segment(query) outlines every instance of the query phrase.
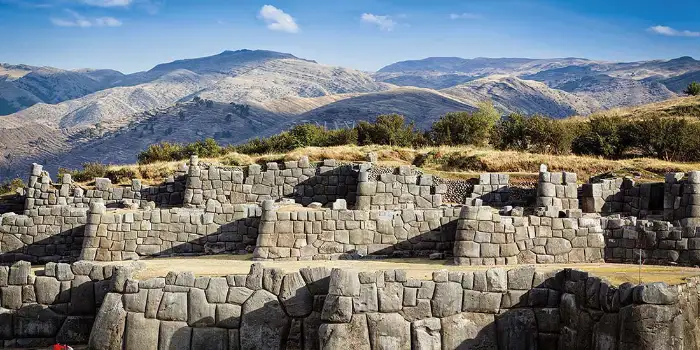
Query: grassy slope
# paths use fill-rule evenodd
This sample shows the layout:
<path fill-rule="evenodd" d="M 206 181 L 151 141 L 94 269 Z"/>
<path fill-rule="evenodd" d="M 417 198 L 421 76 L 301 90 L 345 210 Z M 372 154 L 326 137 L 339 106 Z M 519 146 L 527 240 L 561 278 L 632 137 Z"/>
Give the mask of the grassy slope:
<path fill-rule="evenodd" d="M 510 173 L 514 181 L 523 180 L 528 183 L 534 180 L 541 164 L 547 164 L 552 171 L 567 171 L 576 172 L 579 176 L 579 181 L 587 181 L 591 176 L 607 173 L 619 175 L 636 174 L 641 181 L 662 181 L 664 172 L 684 172 L 700 169 L 700 163 L 680 163 L 648 158 L 640 158 L 620 160 L 610 160 L 594 157 L 569 155 L 563 156 L 510 151 L 500 151 L 488 148 L 462 147 L 432 147 L 416 149 L 386 146 L 361 146 L 349 145 L 333 147 L 313 147 L 301 148 L 285 154 L 271 154 L 252 156 L 233 153 L 215 159 L 202 159 L 202 161 L 226 165 L 244 165 L 271 161 L 294 160 L 306 155 L 314 162 L 330 158 L 343 161 L 364 161 L 368 152 L 377 152 L 380 165 L 415 164 L 425 171 L 449 178 L 471 178 L 482 172 L 499 172 Z M 187 161 L 154 163 L 146 165 L 114 165 L 111 169 L 129 168 L 134 169 L 146 179 L 157 180 L 166 174 L 175 170 L 178 166 Z"/>
<path fill-rule="evenodd" d="M 563 156 L 510 151 L 500 151 L 488 148 L 465 147 L 434 147 L 414 149 L 386 146 L 359 146 L 350 145 L 334 147 L 310 147 L 298 149 L 286 154 L 246 155 L 233 153 L 217 159 L 207 159 L 203 161 L 229 165 L 243 165 L 273 161 L 297 159 L 306 154 L 312 160 L 321 160 L 330 158 L 346 161 L 363 161 L 368 152 L 376 152 L 379 156 L 380 164 L 387 165 L 414 164 L 426 171 L 448 178 L 470 178 L 481 172 L 504 172 L 512 174 L 515 182 L 521 179 L 527 182 L 533 181 L 541 163 L 547 164 L 552 171 L 570 171 L 578 173 L 580 181 L 586 181 L 592 176 L 608 173 L 619 175 L 635 174 L 641 181 L 660 181 L 666 172 L 684 172 L 700 169 L 700 163 L 680 163 L 648 158 L 638 158 L 619 160 L 611 160 L 594 157 L 569 155 Z M 616 109 L 598 113 L 597 115 L 616 115 L 629 118 L 646 117 L 656 115 L 692 118 L 696 120 L 700 117 L 700 96 L 679 98 L 632 108 Z M 135 170 L 146 180 L 157 182 L 184 162 L 184 161 L 157 163 L 146 165 L 131 165 L 111 166 L 115 169 L 127 167 Z M 579 122 L 587 120 L 581 117 L 566 118 L 567 122 Z"/>

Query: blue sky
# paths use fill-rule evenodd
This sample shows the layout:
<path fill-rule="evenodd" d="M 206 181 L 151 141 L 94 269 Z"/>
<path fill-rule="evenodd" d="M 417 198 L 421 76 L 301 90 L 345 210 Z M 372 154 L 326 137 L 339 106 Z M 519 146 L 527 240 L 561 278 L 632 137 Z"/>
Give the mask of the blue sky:
<path fill-rule="evenodd" d="M 3 36 L 0 62 L 53 66 L 63 68 L 113 68 L 127 73 L 149 69 L 157 64 L 183 58 L 199 57 L 242 48 L 276 50 L 323 63 L 373 71 L 396 61 L 434 56 L 481 57 L 582 57 L 594 59 L 623 61 L 690 56 L 700 59 L 700 1 L 588 0 L 530 0 L 512 1 L 490 0 L 449 1 L 443 0 L 286 0 L 282 1 L 226 0 L 0 0 L 0 32 Z"/>

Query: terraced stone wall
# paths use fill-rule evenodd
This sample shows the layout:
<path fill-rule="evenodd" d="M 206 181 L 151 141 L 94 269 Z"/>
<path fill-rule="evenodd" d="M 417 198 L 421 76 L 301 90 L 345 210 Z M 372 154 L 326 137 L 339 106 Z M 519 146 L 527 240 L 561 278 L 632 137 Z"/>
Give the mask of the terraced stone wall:
<path fill-rule="evenodd" d="M 635 184 L 633 180 L 628 178 L 619 178 L 615 179 L 604 179 L 597 183 L 582 184 L 582 211 L 589 213 L 599 213 L 606 215 L 617 213 L 628 213 L 631 215 L 639 217 L 645 217 L 653 212 L 653 203 L 663 203 L 663 194 L 654 200 L 652 200 L 652 190 L 659 185 L 663 188 L 663 184 L 655 184 L 649 183 Z M 664 208 L 659 208 L 660 213 Z"/>
<path fill-rule="evenodd" d="M 464 206 L 461 211 L 457 225 L 454 247 L 454 263 L 462 265 L 486 265 L 558 263 L 604 262 L 604 253 L 605 243 L 600 216 L 577 217 L 517 216 L 501 216 L 494 208 L 487 206 Z"/>
<path fill-rule="evenodd" d="M 477 205 L 485 205 L 497 207 L 501 207 L 507 205 L 510 201 L 510 196 L 511 192 L 509 185 L 510 176 L 508 174 L 488 173 L 479 175 L 479 183 L 473 186 L 472 192 L 467 200 L 466 204 Z"/>
<path fill-rule="evenodd" d="M 0 266 L 0 347 L 9 348 L 45 348 L 57 343 L 74 345 L 87 344 L 97 311 L 110 288 L 110 279 L 113 273 L 113 266 L 100 266 L 85 262 L 78 262 L 71 265 L 48 263 L 43 271 L 32 273 L 30 263 L 21 261 L 9 266 Z"/>
<path fill-rule="evenodd" d="M 365 210 L 393 210 L 419 208 L 419 209 L 440 207 L 443 203 L 443 196 L 447 191 L 447 185 L 435 183 L 431 174 L 417 174 L 412 166 L 400 166 L 396 173 L 383 173 L 372 177 L 369 171 L 361 171 L 359 175 L 358 191 L 356 209 Z"/>
<path fill-rule="evenodd" d="M 169 273 L 166 277 L 140 281 L 131 278 L 119 279 L 105 299 L 96 319 L 89 343 L 90 349 L 341 349 L 641 349 L 698 349 L 698 285 L 696 279 L 676 287 L 661 283 L 634 285 L 627 283 L 617 287 L 584 272 L 569 269 L 543 273 L 530 266 L 507 270 L 500 268 L 467 272 L 434 271 L 432 279 L 412 279 L 402 270 L 367 272 L 322 268 L 307 268 L 288 273 L 254 264 L 249 274 L 220 277 L 196 277 L 190 273 Z"/>
<path fill-rule="evenodd" d="M 67 205 L 44 206 L 28 210 L 26 215 L 19 215 L 12 213 L 7 213 L 0 215 L 0 262 L 10 263 L 21 260 L 25 260 L 34 263 L 42 263 L 75 260 L 80 254 L 82 248 L 85 223 L 87 222 L 87 208 L 79 208 Z"/>
<path fill-rule="evenodd" d="M 606 261 L 611 262 L 638 264 L 641 260 L 642 264 L 678 264 L 686 266 L 695 266 L 700 265 L 700 227 L 689 225 L 674 225 L 670 222 L 657 220 L 642 220 L 635 217 L 618 217 L 605 218 L 601 220 L 605 228 L 605 251 Z"/>
<path fill-rule="evenodd" d="M 224 167 L 201 164 L 194 156 L 190 161 L 184 200 L 185 206 L 201 208 L 211 199 L 223 204 L 260 203 L 270 199 L 293 198 L 296 202 L 307 205 L 313 202 L 324 204 L 333 202 L 337 199 L 345 199 L 351 204 L 355 203 L 357 184 L 357 170 L 355 165 L 341 164 L 332 159 L 326 160 L 319 164 L 311 164 L 306 156 L 297 161 L 288 161 L 281 165 L 277 163 L 267 163 L 265 167 L 255 164 L 244 167 Z"/>
<path fill-rule="evenodd" d="M 324 260 L 393 257 L 402 257 L 429 256 L 433 254 L 442 257 L 451 255 L 457 219 L 460 211 L 460 207 L 446 207 L 431 209 L 368 210 L 356 210 L 324 208 L 314 209 L 290 206 L 279 208 L 271 201 L 264 203 L 254 258 L 262 260 Z"/>
<path fill-rule="evenodd" d="M 93 202 L 102 202 L 112 207 L 119 207 L 130 206 L 143 207 L 152 201 L 155 205 L 167 207 L 182 205 L 187 169 L 184 165 L 172 176 L 168 177 L 163 184 L 156 186 L 144 186 L 139 179 L 132 179 L 132 185 L 128 187 L 118 186 L 113 186 L 108 178 L 96 178 L 94 188 L 85 189 L 76 185 L 69 174 L 64 174 L 59 182 L 54 183 L 48 173 L 42 170 L 42 165 L 33 164 L 27 188 L 26 188 L 24 209 L 26 215 L 33 209 L 58 205 L 67 205 L 77 207 L 86 207 Z"/>
<path fill-rule="evenodd" d="M 84 260 L 113 261 L 136 259 L 147 256 L 178 255 L 190 255 L 218 253 L 251 253 L 256 242 L 261 209 L 258 205 L 238 204 L 223 204 L 210 200 L 210 204 L 204 209 L 173 208 L 169 209 L 135 210 L 125 210 L 107 211 L 102 203 L 91 203 L 80 258 Z"/>

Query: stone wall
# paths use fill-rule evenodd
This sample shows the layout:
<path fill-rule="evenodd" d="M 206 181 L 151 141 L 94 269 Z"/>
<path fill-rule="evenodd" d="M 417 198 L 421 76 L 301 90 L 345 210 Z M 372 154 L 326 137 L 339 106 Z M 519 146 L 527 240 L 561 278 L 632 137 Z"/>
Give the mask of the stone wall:
<path fill-rule="evenodd" d="M 664 187 L 664 203 L 663 210 L 664 220 L 675 220 L 692 219 L 691 224 L 696 225 L 700 223 L 700 171 L 691 171 L 686 174 L 682 173 L 669 173 L 666 177 Z"/>
<path fill-rule="evenodd" d="M 152 187 L 143 185 L 140 180 L 134 179 L 130 187 L 113 186 L 108 178 L 96 178 L 94 188 L 85 189 L 74 184 L 70 174 L 64 174 L 59 182 L 54 183 L 48 173 L 42 170 L 42 165 L 33 164 L 25 196 L 25 214 L 29 214 L 30 210 L 57 205 L 68 205 L 78 207 L 87 207 L 90 203 L 98 201 L 111 206 L 129 206 L 144 207 L 149 201 L 161 206 L 173 206 L 182 205 L 185 182 L 186 167 L 182 167 L 172 176 L 168 177 L 162 185 Z"/>
<path fill-rule="evenodd" d="M 605 242 L 599 217 L 571 217 L 563 218 L 557 217 L 523 216 L 501 216 L 494 208 L 487 206 L 465 206 L 461 211 L 457 226 L 454 247 L 454 263 L 466 265 L 490 265 L 548 263 L 568 263 L 603 262 Z"/>
<path fill-rule="evenodd" d="M 499 207 L 505 206 L 509 203 L 511 191 L 509 187 L 509 174 L 488 173 L 479 175 L 479 183 L 473 186 L 472 192 L 467 200 L 467 204 L 476 205 L 485 205 Z"/>
<path fill-rule="evenodd" d="M 87 208 L 78 208 L 66 205 L 57 206 L 44 206 L 28 210 L 28 215 L 17 215 L 13 213 L 7 213 L 0 215 L 0 262 L 13 262 L 21 260 L 25 260 L 35 263 L 43 263 L 51 261 L 70 261 L 78 257 L 82 248 L 84 230 L 84 226 L 87 221 Z"/>
<path fill-rule="evenodd" d="M 540 169 L 537 190 L 536 206 L 545 208 L 546 211 L 556 213 L 563 210 L 579 210 L 577 174 L 569 172 L 549 172 L 544 164 Z"/>
<path fill-rule="evenodd" d="M 311 164 L 306 156 L 297 161 L 287 161 L 281 166 L 277 163 L 267 163 L 265 167 L 255 164 L 244 167 L 224 167 L 199 164 L 197 157 L 193 157 L 190 162 L 184 201 L 186 207 L 204 207 L 210 198 L 224 204 L 258 203 L 270 199 L 292 198 L 296 201 L 305 205 L 315 202 L 325 204 L 340 199 L 345 199 L 350 203 L 354 203 L 356 197 L 357 179 L 357 171 L 354 165 L 342 165 L 333 160 L 326 160 L 319 164 Z"/>
<path fill-rule="evenodd" d="M 389 257 L 403 257 L 428 256 L 435 253 L 440 257 L 451 255 L 459 207 L 445 207 L 433 209 L 368 210 L 350 210 L 343 208 L 326 208 L 312 209 L 294 206 L 286 206 L 279 209 L 272 201 L 265 201 L 263 205 L 263 211 L 254 258 L 262 260 L 315 260 L 372 258 Z"/>
<path fill-rule="evenodd" d="M 700 265 L 700 227 L 690 226 L 673 225 L 667 221 L 643 220 L 632 217 L 622 217 L 603 218 L 606 239 L 605 246 L 606 261 L 611 262 L 639 264 L 641 259 L 642 264 L 678 264 L 686 266 L 695 266 Z"/>
<path fill-rule="evenodd" d="M 31 348 L 48 347 L 56 343 L 76 345 L 87 343 L 97 311 L 110 287 L 110 279 L 113 273 L 113 266 L 100 266 L 85 262 L 78 262 L 71 265 L 48 263 L 43 271 L 37 271 L 36 275 L 31 272 L 31 265 L 27 262 L 18 262 L 10 266 L 0 266 L 0 347 L 9 348 Z"/>
<path fill-rule="evenodd" d="M 247 253 L 252 251 L 256 241 L 261 209 L 258 205 L 236 204 L 223 204 L 210 200 L 205 209 L 172 208 L 168 209 L 107 211 L 102 203 L 91 203 L 80 257 L 85 260 L 114 261 L 134 259 L 147 256 L 208 254 L 215 253 Z"/>
<path fill-rule="evenodd" d="M 584 212 L 591 213 L 600 213 L 606 215 L 617 213 L 627 213 L 634 216 L 641 217 L 646 217 L 653 214 L 656 209 L 660 215 L 664 209 L 660 206 L 654 208 L 655 203 L 661 204 L 663 201 L 663 184 L 648 183 L 636 184 L 631 178 L 618 178 L 614 179 L 603 179 L 596 183 L 582 184 L 582 208 Z"/>
<path fill-rule="evenodd" d="M 412 166 L 399 166 L 397 173 L 383 173 L 376 176 L 371 176 L 369 171 L 361 171 L 359 175 L 359 181 L 356 208 L 362 210 L 387 210 L 421 208 L 434 208 L 439 207 L 443 204 L 442 197 L 447 191 L 447 185 L 434 183 L 433 175 L 427 174 L 417 174 Z"/>
<path fill-rule="evenodd" d="M 550 272 L 538 272 L 531 266 L 508 270 L 500 268 L 467 272 L 434 271 L 430 280 L 411 279 L 403 269 L 362 273 L 344 269 L 308 268 L 288 273 L 254 264 L 249 274 L 220 277 L 196 277 L 190 273 L 169 273 L 166 277 L 140 281 L 129 278 L 114 281 L 112 292 L 107 295 L 96 319 L 89 343 L 90 349 L 340 349 L 580 349 L 698 349 L 698 285 L 696 280 L 677 286 L 656 283 L 637 285 L 626 283 L 617 287 L 584 272 L 569 269 Z"/>

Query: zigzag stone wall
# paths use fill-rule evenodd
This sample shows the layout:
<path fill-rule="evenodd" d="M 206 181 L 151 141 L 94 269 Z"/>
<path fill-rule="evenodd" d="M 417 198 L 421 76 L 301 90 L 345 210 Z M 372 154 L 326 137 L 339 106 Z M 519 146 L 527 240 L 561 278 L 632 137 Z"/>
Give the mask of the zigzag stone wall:
<path fill-rule="evenodd" d="M 174 175 L 167 178 L 164 184 L 152 187 L 143 185 L 139 179 L 133 179 L 130 187 L 113 186 L 108 178 L 96 178 L 94 188 L 85 189 L 74 184 L 70 174 L 64 174 L 59 182 L 54 183 L 48 173 L 42 170 L 42 165 L 33 164 L 25 196 L 25 214 L 32 215 L 31 211 L 43 207 L 49 207 L 57 205 L 66 205 L 78 207 L 86 207 L 93 202 L 102 202 L 109 206 L 121 205 L 126 206 L 144 207 L 150 202 L 162 206 L 175 206 L 182 205 L 185 182 L 186 167 L 181 167 Z"/>
<path fill-rule="evenodd" d="M 305 205 L 315 202 L 324 204 L 333 202 L 337 199 L 344 199 L 351 203 L 355 202 L 357 183 L 357 171 L 353 165 L 342 165 L 331 159 L 318 164 L 311 164 L 306 156 L 297 161 L 285 161 L 282 167 L 277 163 L 267 163 L 264 171 L 262 166 L 255 164 L 244 167 L 223 167 L 200 164 L 197 157 L 191 157 L 184 201 L 186 207 L 204 207 L 208 200 L 212 199 L 224 204 L 257 203 L 271 199 L 292 198 Z"/>
<path fill-rule="evenodd" d="M 114 283 L 114 288 L 105 298 L 89 342 L 92 349 L 385 349 L 694 349 L 699 346 L 698 284 L 696 280 L 677 286 L 654 283 L 635 286 L 627 283 L 617 287 L 581 271 L 571 270 L 540 272 L 529 266 L 507 270 L 500 268 L 467 272 L 435 271 L 429 280 L 412 279 L 402 270 L 363 272 L 342 269 L 308 268 L 288 273 L 254 264 L 249 274 L 220 277 L 196 277 L 190 273 L 170 273 L 166 277 L 140 281 L 127 278 Z"/>
<path fill-rule="evenodd" d="M 397 174 L 389 173 L 384 173 L 371 177 L 369 171 L 360 171 L 356 208 L 362 210 L 392 210 L 418 208 L 433 208 L 440 207 L 443 203 L 442 196 L 447 192 L 447 186 L 443 184 L 435 184 L 432 175 L 426 174 L 417 175 L 414 169 L 409 166 L 399 166 Z"/>
<path fill-rule="evenodd" d="M 24 260 L 36 263 L 43 263 L 51 261 L 66 261 L 73 260 L 79 256 L 82 249 L 84 226 L 87 221 L 87 208 L 78 208 L 66 205 L 44 206 L 29 210 L 29 215 L 17 215 L 13 213 L 7 213 L 0 215 L 0 262 L 12 262 Z"/>
<path fill-rule="evenodd" d="M 252 251 L 256 241 L 261 208 L 256 205 L 236 204 L 222 204 L 211 200 L 205 209 L 196 209 L 178 208 L 143 210 L 139 211 L 127 210 L 107 211 L 102 203 L 91 203 L 80 258 L 85 260 L 114 261 L 126 260 L 149 256 L 168 255 L 189 255 L 211 253 L 246 253 Z"/>
<path fill-rule="evenodd" d="M 95 317 L 104 298 L 111 288 L 111 278 L 115 270 L 115 266 L 101 266 L 86 262 L 77 262 L 71 265 L 48 263 L 43 270 L 33 274 L 29 262 L 20 261 L 10 266 L 0 266 L 0 347 L 11 348 L 32 348 L 47 347 L 57 343 L 78 345 L 88 343 Z M 118 267 L 116 274 L 125 273 L 131 266 Z"/>
<path fill-rule="evenodd" d="M 486 206 L 467 206 L 462 209 L 457 226 L 454 248 L 454 260 L 456 264 L 473 265 L 494 265 L 515 264 L 603 262 L 605 242 L 599 217 L 570 217 L 566 218 L 539 216 L 500 216 L 494 208 Z"/>
<path fill-rule="evenodd" d="M 279 208 L 271 201 L 265 201 L 263 205 L 263 213 L 260 224 L 260 230 L 253 258 L 264 260 L 328 260 L 373 257 L 397 257 L 428 256 L 436 253 L 440 256 L 451 255 L 457 218 L 460 207 L 447 207 L 431 209 L 373 210 L 356 210 L 323 208 L 311 209 L 289 206 Z"/>

